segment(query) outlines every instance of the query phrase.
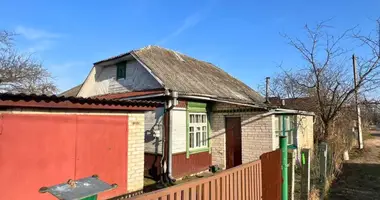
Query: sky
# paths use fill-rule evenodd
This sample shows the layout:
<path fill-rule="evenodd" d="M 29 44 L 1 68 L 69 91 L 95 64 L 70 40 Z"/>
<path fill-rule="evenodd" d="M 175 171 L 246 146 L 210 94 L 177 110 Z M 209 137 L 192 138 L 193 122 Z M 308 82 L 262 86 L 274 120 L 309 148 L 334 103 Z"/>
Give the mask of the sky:
<path fill-rule="evenodd" d="M 210 62 L 216 65 L 253 88 L 265 82 L 265 77 L 274 75 L 283 69 L 296 69 L 302 66 L 304 62 L 298 53 L 289 45 L 282 35 L 286 34 L 293 37 L 305 37 L 303 30 L 305 23 L 312 26 L 321 21 L 331 19 L 329 23 L 337 33 L 358 25 L 363 32 L 368 32 L 374 28 L 374 19 L 380 17 L 380 1 L 376 0 L 359 1 L 347 0 L 317 0 L 311 1 L 299 0 L 245 1 L 199 0 L 186 1 L 144 0 L 82 1 L 67 0 L 63 1 L 39 0 L 28 1 L 2 0 L 0 4 L 0 29 L 12 31 L 18 34 L 16 38 L 16 46 L 22 52 L 31 52 L 53 75 L 60 90 L 63 91 L 83 82 L 92 67 L 94 62 L 149 45 L 156 45 L 175 50 L 204 61 Z"/>

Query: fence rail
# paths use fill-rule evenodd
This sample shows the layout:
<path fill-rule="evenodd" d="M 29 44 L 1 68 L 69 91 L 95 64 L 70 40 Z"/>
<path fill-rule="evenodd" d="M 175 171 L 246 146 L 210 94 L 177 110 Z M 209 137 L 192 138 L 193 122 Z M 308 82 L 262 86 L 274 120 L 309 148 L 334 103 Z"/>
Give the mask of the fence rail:
<path fill-rule="evenodd" d="M 261 159 L 256 161 L 241 165 L 221 172 L 211 177 L 203 178 L 179 185 L 159 190 L 134 197 L 130 200 L 233 200 L 261 200 L 262 196 L 262 180 Z"/>

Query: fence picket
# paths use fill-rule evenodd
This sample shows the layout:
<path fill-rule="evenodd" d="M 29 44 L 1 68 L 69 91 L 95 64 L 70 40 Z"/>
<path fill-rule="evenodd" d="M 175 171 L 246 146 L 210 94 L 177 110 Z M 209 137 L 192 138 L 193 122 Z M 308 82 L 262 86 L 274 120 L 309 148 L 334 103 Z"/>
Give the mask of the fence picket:
<path fill-rule="evenodd" d="M 209 200 L 210 195 L 209 197 L 210 185 L 210 183 L 208 182 L 203 184 L 203 189 L 202 200 Z"/>
<path fill-rule="evenodd" d="M 236 176 L 235 181 L 235 187 L 236 193 L 235 197 L 240 200 L 241 200 L 241 194 L 240 189 L 241 187 L 237 187 L 240 185 L 241 186 L 240 183 L 240 170 L 237 170 L 235 176 Z"/>
<path fill-rule="evenodd" d="M 245 185 L 246 187 L 245 176 L 245 169 L 242 169 L 241 172 L 241 187 L 242 185 L 241 189 L 242 195 L 242 200 L 246 200 Z"/>
<path fill-rule="evenodd" d="M 191 188 L 187 188 L 183 190 L 183 195 L 182 198 L 183 196 L 182 200 L 189 200 L 189 189 Z"/>
<path fill-rule="evenodd" d="M 199 179 L 178 185 L 163 189 L 140 195 L 131 198 L 128 200 L 146 200 L 144 199 L 158 200 L 227 200 L 274 200 L 278 198 L 265 198 L 268 194 L 273 195 L 280 194 L 278 182 L 273 186 L 269 184 L 269 180 L 276 178 L 275 180 L 281 180 L 281 175 L 276 172 L 272 173 L 269 169 L 277 169 L 281 166 L 277 166 L 280 161 L 280 151 L 278 150 L 264 154 L 260 160 L 238 166 L 218 173 L 213 176 Z M 262 166 L 264 161 L 267 167 Z M 272 162 L 276 164 L 272 166 Z"/>
<path fill-rule="evenodd" d="M 213 178 L 210 182 L 210 199 L 212 200 L 217 199 L 217 192 L 215 183 L 217 179 L 214 180 Z"/>
<path fill-rule="evenodd" d="M 226 176 L 222 176 L 220 179 L 220 184 L 222 189 L 221 190 L 220 199 L 222 200 L 226 200 L 226 193 L 227 195 L 226 186 Z"/>

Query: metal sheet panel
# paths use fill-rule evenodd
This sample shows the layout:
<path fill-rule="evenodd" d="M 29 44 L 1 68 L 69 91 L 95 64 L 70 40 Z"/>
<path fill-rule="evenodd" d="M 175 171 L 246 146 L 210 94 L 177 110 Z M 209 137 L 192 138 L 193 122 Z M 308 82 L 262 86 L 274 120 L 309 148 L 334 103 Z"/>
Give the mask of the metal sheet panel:
<path fill-rule="evenodd" d="M 85 178 L 79 179 L 73 182 L 75 182 L 75 187 L 71 187 L 69 184 L 65 183 L 49 187 L 47 191 L 59 199 L 70 200 L 77 200 L 93 196 L 101 192 L 107 191 L 113 189 L 113 188 L 110 184 L 106 183 L 105 182 L 94 177 L 89 177 Z"/>

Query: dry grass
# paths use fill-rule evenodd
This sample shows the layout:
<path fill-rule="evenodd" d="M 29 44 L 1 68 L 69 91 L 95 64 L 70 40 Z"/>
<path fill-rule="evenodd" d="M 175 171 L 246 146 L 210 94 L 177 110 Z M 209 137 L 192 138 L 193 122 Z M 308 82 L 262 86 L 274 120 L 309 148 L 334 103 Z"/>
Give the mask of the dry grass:
<path fill-rule="evenodd" d="M 309 198 L 309 200 L 320 200 L 320 190 L 314 187 L 311 189 L 311 190 Z"/>
<path fill-rule="evenodd" d="M 379 199 L 380 193 L 380 147 L 380 137 L 374 136 L 369 139 L 365 140 L 364 145 L 365 148 L 362 150 L 354 149 L 350 153 L 350 160 L 343 163 L 343 169 L 342 173 L 338 178 L 332 185 L 331 190 L 329 195 L 329 199 L 337 200 L 344 199 L 349 199 L 372 200 Z"/>

